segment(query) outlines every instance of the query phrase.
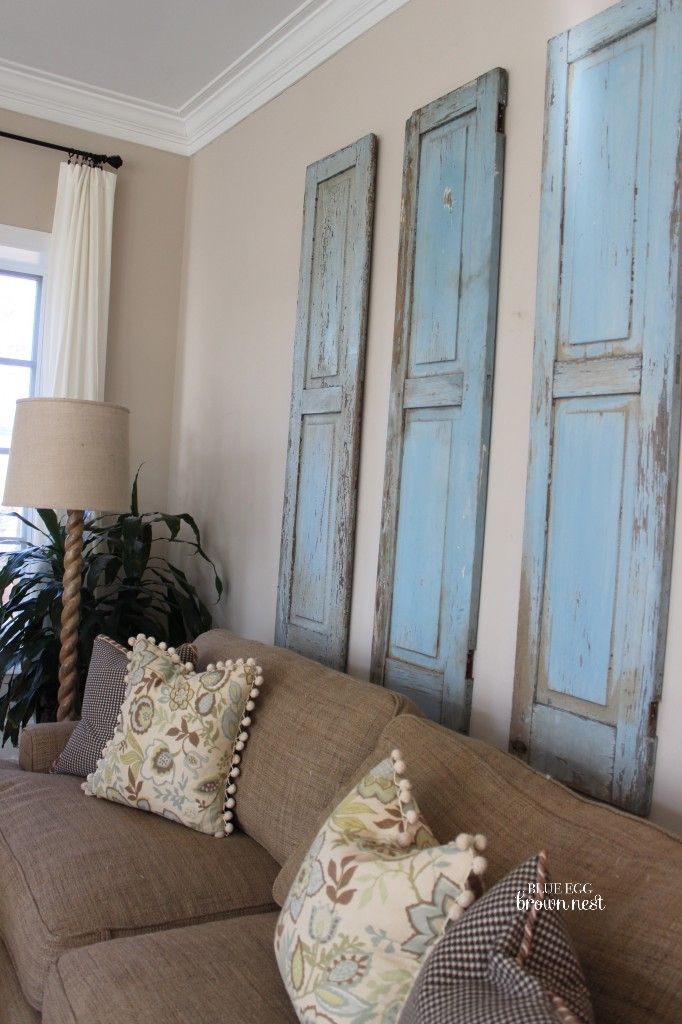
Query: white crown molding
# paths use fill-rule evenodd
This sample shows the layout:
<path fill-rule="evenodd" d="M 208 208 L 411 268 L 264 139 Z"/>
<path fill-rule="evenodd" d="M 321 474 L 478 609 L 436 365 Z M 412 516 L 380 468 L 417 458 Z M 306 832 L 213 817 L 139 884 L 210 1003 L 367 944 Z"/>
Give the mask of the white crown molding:
<path fill-rule="evenodd" d="M 0 107 L 13 111 L 102 134 L 111 137 L 187 155 L 189 150 L 184 123 L 178 112 L 162 106 L 142 102 L 114 92 L 99 89 L 64 77 L 37 71 L 8 61 L 0 60 Z"/>
<path fill-rule="evenodd" d="M 329 0 L 314 8 L 309 0 L 185 105 L 180 111 L 186 126 L 190 153 L 194 153 L 309 73 L 349 43 L 405 4 L 409 0 Z"/>
<path fill-rule="evenodd" d="M 65 77 L 42 72 L 12 62 L 0 60 L 0 107 L 10 110 L 183 155 L 190 156 L 313 70 L 359 36 L 410 0 L 325 0 L 319 5 L 316 0 L 306 0 L 303 4 L 220 75 L 177 110 L 98 88 Z"/>

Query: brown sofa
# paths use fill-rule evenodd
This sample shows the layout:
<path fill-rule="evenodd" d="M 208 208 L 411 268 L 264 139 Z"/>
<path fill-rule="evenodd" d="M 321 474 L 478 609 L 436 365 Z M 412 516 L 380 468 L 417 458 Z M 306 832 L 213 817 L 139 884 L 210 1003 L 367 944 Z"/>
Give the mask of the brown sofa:
<path fill-rule="evenodd" d="M 81 795 L 79 779 L 45 774 L 69 734 L 69 725 L 41 725 L 24 731 L 19 768 L 4 765 L 0 781 L 0 1024 L 159 1024 L 219 1024 L 295 1024 L 271 949 L 278 907 L 319 824 L 342 790 L 396 745 L 404 750 L 419 804 L 441 840 L 464 830 L 488 835 L 489 883 L 541 848 L 548 848 L 555 880 L 590 882 L 603 897 L 605 910 L 566 916 L 592 990 L 598 1022 L 679 1024 L 682 1019 L 682 843 L 655 826 L 581 798 L 500 751 L 427 722 L 401 696 L 322 667 L 295 654 L 214 630 L 197 639 L 201 663 L 252 654 L 262 664 L 266 681 L 238 782 L 238 832 L 222 842 L 151 815 Z"/>

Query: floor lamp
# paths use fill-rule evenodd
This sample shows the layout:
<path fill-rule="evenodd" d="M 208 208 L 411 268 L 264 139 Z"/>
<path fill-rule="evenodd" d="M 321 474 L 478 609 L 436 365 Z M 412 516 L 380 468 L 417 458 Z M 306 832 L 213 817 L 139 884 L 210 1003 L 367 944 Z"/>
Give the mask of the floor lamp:
<path fill-rule="evenodd" d="M 118 513 L 129 509 L 130 493 L 128 428 L 129 410 L 113 404 L 83 400 L 31 398 L 17 401 L 3 500 L 6 506 L 67 510 L 60 644 L 57 720 L 73 718 L 77 679 L 78 642 L 83 556 L 84 509 Z"/>

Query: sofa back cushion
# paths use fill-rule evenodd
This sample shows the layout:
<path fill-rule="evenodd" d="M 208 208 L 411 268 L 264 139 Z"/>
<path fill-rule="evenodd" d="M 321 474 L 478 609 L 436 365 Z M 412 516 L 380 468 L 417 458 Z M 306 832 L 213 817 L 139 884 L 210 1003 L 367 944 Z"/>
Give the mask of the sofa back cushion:
<path fill-rule="evenodd" d="M 502 751 L 407 714 L 389 724 L 371 758 L 375 761 L 397 746 L 404 754 L 419 807 L 440 841 L 450 840 L 460 832 L 481 832 L 487 836 L 488 883 L 492 885 L 540 849 L 548 850 L 553 882 L 591 884 L 594 896 L 602 895 L 604 909 L 567 911 L 566 921 L 590 988 L 597 1020 L 633 1024 L 678 1024 L 682 1019 L 682 841 L 650 823 L 579 796 Z"/>
<path fill-rule="evenodd" d="M 236 808 L 238 826 L 264 847 L 281 864 L 317 824 L 320 816 L 341 786 L 345 785 L 376 744 L 386 724 L 400 712 L 414 710 L 414 705 L 398 694 L 325 667 L 289 650 L 251 641 L 222 630 L 211 630 L 195 640 L 198 654 L 197 670 L 219 660 L 254 657 L 262 669 L 265 682 L 253 713 L 253 727 L 241 761 Z"/>

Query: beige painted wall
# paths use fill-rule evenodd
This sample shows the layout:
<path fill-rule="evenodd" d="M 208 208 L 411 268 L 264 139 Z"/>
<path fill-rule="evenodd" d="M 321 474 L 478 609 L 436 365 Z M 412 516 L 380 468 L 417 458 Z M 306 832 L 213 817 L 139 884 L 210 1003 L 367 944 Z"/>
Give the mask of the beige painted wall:
<path fill-rule="evenodd" d="M 146 462 L 141 482 L 141 498 L 145 508 L 164 508 L 167 500 L 169 457 L 186 193 L 189 160 L 185 158 L 2 110 L 1 125 L 4 130 L 100 153 L 119 153 L 125 161 L 117 180 L 113 235 L 110 310 L 105 399 L 126 405 L 131 411 L 131 471 L 142 461 Z M 56 152 L 2 139 L 0 145 L 0 223 L 50 232 L 52 224 L 59 162 L 67 157 Z"/>
<path fill-rule="evenodd" d="M 415 0 L 191 160 L 185 257 L 185 286 L 178 365 L 171 490 L 176 505 L 192 507 L 230 584 L 230 596 L 216 618 L 239 632 L 268 641 L 273 637 L 305 166 L 372 130 L 380 144 L 349 670 L 365 677 L 369 666 L 377 559 L 393 324 L 404 121 L 412 110 L 499 64 L 510 72 L 499 316 L 490 475 L 478 649 L 476 654 L 472 733 L 504 747 L 507 740 L 512 694 L 528 439 L 546 45 L 546 39 L 608 5 L 604 0 L 527 0 L 515 4 L 491 0 Z M 677 734 L 682 715 L 682 514 L 679 518 L 664 702 L 662 706 L 654 818 L 682 827 L 682 749 Z"/>

